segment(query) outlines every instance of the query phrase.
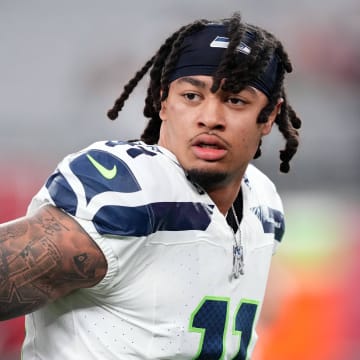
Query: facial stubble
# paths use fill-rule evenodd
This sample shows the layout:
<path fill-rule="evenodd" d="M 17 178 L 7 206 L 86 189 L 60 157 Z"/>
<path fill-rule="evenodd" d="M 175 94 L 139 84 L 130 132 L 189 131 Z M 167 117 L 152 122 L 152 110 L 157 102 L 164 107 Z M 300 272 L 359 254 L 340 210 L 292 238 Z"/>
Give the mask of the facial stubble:
<path fill-rule="evenodd" d="M 213 172 L 196 169 L 189 169 L 187 172 L 187 176 L 190 181 L 196 184 L 206 191 L 209 191 L 225 185 L 229 178 L 229 174 L 224 172 Z"/>

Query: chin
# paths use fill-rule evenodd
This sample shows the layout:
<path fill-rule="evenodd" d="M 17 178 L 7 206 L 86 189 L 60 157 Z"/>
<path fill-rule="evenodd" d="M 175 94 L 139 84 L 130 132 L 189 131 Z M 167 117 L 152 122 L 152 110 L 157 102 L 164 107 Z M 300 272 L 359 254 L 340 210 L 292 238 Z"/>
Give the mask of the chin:
<path fill-rule="evenodd" d="M 229 174 L 224 172 L 207 170 L 194 169 L 190 169 L 186 172 L 188 178 L 191 182 L 195 183 L 201 187 L 205 190 L 210 190 L 218 187 L 225 184 L 229 178 Z"/>

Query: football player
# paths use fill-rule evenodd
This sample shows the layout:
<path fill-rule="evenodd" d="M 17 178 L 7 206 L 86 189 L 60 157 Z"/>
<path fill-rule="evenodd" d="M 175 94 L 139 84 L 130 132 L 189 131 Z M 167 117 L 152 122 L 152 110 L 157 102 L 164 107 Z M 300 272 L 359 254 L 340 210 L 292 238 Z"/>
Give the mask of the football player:
<path fill-rule="evenodd" d="M 284 76 L 293 70 L 288 56 L 279 40 L 262 28 L 243 22 L 238 12 L 231 17 L 215 21 L 200 20 L 184 26 L 167 38 L 156 53 L 130 80 L 108 114 L 114 120 L 132 91 L 147 72 L 151 74 L 143 113 L 149 122 L 138 141 L 100 141 L 63 159 L 31 202 L 27 216 L 0 226 L 0 308 L 1 320 L 26 314 L 26 336 L 23 349 L 23 359 L 158 359 L 246 359 L 250 357 L 256 341 L 255 329 L 262 304 L 272 256 L 284 233 L 284 217 L 282 203 L 273 183 L 250 162 L 259 155 L 262 138 L 270 133 L 275 123 L 285 139 L 285 145 L 280 152 L 280 170 L 288 173 L 290 160 L 296 152 L 301 122 L 289 104 L 284 87 Z"/>

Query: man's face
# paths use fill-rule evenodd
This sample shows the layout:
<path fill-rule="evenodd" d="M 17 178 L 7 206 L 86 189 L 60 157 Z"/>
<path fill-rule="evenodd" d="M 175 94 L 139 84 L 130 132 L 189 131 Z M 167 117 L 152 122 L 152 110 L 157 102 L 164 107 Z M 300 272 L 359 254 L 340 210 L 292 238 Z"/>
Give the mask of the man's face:
<path fill-rule="evenodd" d="M 254 156 L 262 136 L 269 133 L 277 112 L 272 113 L 268 122 L 264 124 L 258 124 L 257 119 L 260 112 L 266 105 L 268 101 L 266 96 L 256 88 L 248 87 L 237 94 L 227 93 L 220 90 L 214 94 L 210 90 L 212 83 L 212 76 L 190 76 L 177 79 L 171 83 L 167 99 L 163 101 L 160 113 L 162 121 L 159 144 L 174 153 L 184 170 L 188 172 L 201 175 L 204 179 L 198 182 L 206 189 L 213 187 L 225 186 L 233 182 L 239 184 L 248 164 Z"/>

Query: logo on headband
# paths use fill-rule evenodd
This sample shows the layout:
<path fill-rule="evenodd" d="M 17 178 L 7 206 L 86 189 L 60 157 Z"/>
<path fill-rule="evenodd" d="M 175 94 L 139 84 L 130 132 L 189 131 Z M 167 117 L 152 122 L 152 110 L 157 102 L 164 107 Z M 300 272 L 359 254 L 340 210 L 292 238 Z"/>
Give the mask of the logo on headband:
<path fill-rule="evenodd" d="M 229 44 L 229 38 L 227 37 L 220 36 L 216 36 L 216 38 L 210 43 L 210 47 L 217 48 L 227 48 Z M 239 45 L 237 48 L 238 51 L 244 54 L 249 55 L 251 51 L 251 48 L 244 43 L 242 42 L 241 41 Z"/>

